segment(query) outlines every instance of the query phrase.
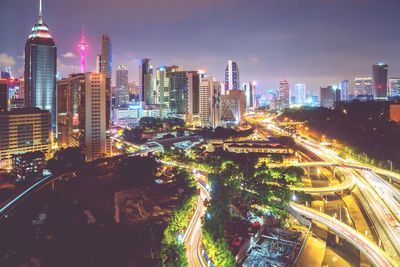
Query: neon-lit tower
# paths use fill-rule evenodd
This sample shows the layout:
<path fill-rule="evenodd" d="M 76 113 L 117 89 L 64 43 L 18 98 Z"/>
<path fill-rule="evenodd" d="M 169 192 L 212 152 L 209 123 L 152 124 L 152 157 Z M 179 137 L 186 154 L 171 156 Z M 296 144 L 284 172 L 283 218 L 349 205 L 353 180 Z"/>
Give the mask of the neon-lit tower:
<path fill-rule="evenodd" d="M 79 48 L 81 52 L 81 69 L 80 67 L 81 73 L 85 73 L 86 71 L 86 51 L 88 46 L 85 39 L 85 29 L 83 25 L 82 31 L 82 35 L 81 40 L 79 46 Z"/>

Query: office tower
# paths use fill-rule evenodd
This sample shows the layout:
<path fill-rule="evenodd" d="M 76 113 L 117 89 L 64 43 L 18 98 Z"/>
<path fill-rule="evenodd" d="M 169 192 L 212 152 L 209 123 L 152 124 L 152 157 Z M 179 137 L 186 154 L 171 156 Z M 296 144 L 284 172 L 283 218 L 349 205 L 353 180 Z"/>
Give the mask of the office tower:
<path fill-rule="evenodd" d="M 128 86 L 129 88 L 128 79 L 128 70 L 126 66 L 122 65 L 120 65 L 116 71 L 116 105 L 119 106 L 125 105 L 129 103 L 129 97 Z"/>
<path fill-rule="evenodd" d="M 391 78 L 389 79 L 390 91 L 390 96 L 394 97 L 396 96 L 400 96 L 400 78 Z"/>
<path fill-rule="evenodd" d="M 103 34 L 102 36 L 101 43 L 100 53 L 97 60 L 98 64 L 98 72 L 99 72 L 106 75 L 106 77 L 111 79 L 112 73 L 112 46 L 111 41 L 108 35 L 107 34 Z"/>
<path fill-rule="evenodd" d="M 200 103 L 199 109 L 200 123 L 202 127 L 212 127 L 214 128 L 220 125 L 220 110 L 221 109 L 220 102 L 220 82 L 216 81 L 211 77 L 205 77 L 200 81 L 199 98 L 199 105 Z"/>
<path fill-rule="evenodd" d="M 278 95 L 278 99 L 281 103 L 281 107 L 284 108 L 290 105 L 290 93 L 289 84 L 288 80 L 282 80 L 281 82 L 280 80 Z"/>
<path fill-rule="evenodd" d="M 153 70 L 153 66 L 150 63 L 150 59 L 146 58 L 140 61 L 139 70 L 139 81 L 141 88 L 141 101 L 143 101 L 147 104 L 149 105 L 151 104 L 155 104 L 156 100 L 156 96 L 154 88 Z"/>
<path fill-rule="evenodd" d="M 328 86 L 326 87 L 320 87 L 320 106 L 323 107 L 329 108 L 333 108 L 337 98 L 336 91 L 333 86 Z"/>
<path fill-rule="evenodd" d="M 227 126 L 232 125 L 238 125 L 244 121 L 244 116 L 246 109 L 245 98 L 244 91 L 240 90 L 228 90 L 225 95 L 221 95 L 221 119 Z"/>
<path fill-rule="evenodd" d="M 292 95 L 291 100 L 292 98 L 292 104 L 302 105 L 306 104 L 306 85 L 301 83 L 298 83 L 294 85 L 294 88 L 291 95 Z"/>
<path fill-rule="evenodd" d="M 58 146 L 63 148 L 68 147 L 68 106 L 70 101 L 69 92 L 69 81 L 68 77 L 63 79 L 57 80 L 56 84 L 57 90 L 57 119 L 58 137 L 57 135 L 58 141 Z"/>
<path fill-rule="evenodd" d="M 156 93 L 157 99 L 156 103 L 166 107 L 167 108 L 169 108 L 169 93 L 170 79 L 168 74 L 167 76 L 167 71 L 168 71 L 166 66 L 159 66 L 156 71 L 155 83 L 156 89 Z"/>
<path fill-rule="evenodd" d="M 256 82 L 252 82 L 248 81 L 249 82 L 245 82 L 242 86 L 242 90 L 244 91 L 245 95 L 246 109 L 252 109 L 256 107 L 255 95 L 256 89 Z"/>
<path fill-rule="evenodd" d="M 184 115 L 188 121 L 192 121 L 194 115 L 198 115 L 199 111 L 199 74 L 195 71 L 178 71 L 170 73 L 170 109 L 174 111 L 177 114 Z"/>
<path fill-rule="evenodd" d="M 44 168 L 46 167 L 46 162 L 44 153 L 40 151 L 36 152 L 30 152 L 22 154 L 14 154 L 12 157 L 12 165 L 13 171 L 18 181 L 19 180 L 26 180 L 31 179 L 38 178 L 42 177 Z"/>
<path fill-rule="evenodd" d="M 349 101 L 349 80 L 342 80 L 339 84 L 339 88 L 341 95 L 341 101 Z"/>
<path fill-rule="evenodd" d="M 14 109 L 10 111 L 0 112 L 0 168 L 4 167 L 9 168 L 11 165 L 11 161 L 12 155 L 39 151 L 46 153 L 50 153 L 51 148 L 52 122 L 50 113 L 46 110 L 42 110 L 38 108 L 22 108 L 20 109 Z"/>
<path fill-rule="evenodd" d="M 85 35 L 85 29 L 83 26 L 82 30 L 82 34 L 81 39 L 79 46 L 79 47 L 81 54 L 81 60 L 80 71 L 81 73 L 85 73 L 86 71 L 86 53 L 88 46 L 86 42 Z"/>
<path fill-rule="evenodd" d="M 237 63 L 231 60 L 228 60 L 228 63 L 225 69 L 225 90 L 240 90 L 240 86 L 239 71 Z"/>
<path fill-rule="evenodd" d="M 72 74 L 68 78 L 58 81 L 59 101 L 65 101 L 66 105 L 60 108 L 60 112 L 66 113 L 66 117 L 64 121 L 67 126 L 67 136 L 66 138 L 67 146 L 75 147 L 81 147 L 86 154 L 86 160 L 90 161 L 102 156 L 110 154 L 110 150 L 108 137 L 108 130 L 110 127 L 110 122 L 107 113 L 108 101 L 107 96 L 108 82 L 109 80 L 105 74 L 87 72 L 89 73 Z"/>
<path fill-rule="evenodd" d="M 8 94 L 8 80 L 6 79 L 0 79 L 0 112 L 3 111 L 7 111 L 8 109 L 8 101 L 9 97 Z"/>
<path fill-rule="evenodd" d="M 354 90 L 355 96 L 373 95 L 374 93 L 373 94 L 372 78 L 370 77 L 366 77 L 364 78 L 355 78 L 354 83 L 355 83 Z"/>
<path fill-rule="evenodd" d="M 57 125 L 56 102 L 56 94 L 57 54 L 57 48 L 47 25 L 44 23 L 44 19 L 42 13 L 42 6 L 40 1 L 39 16 L 38 21 L 33 27 L 25 46 L 25 63 L 24 78 L 25 84 L 24 88 L 25 96 L 25 107 L 37 107 L 41 109 L 50 111 L 52 120 L 51 121 L 53 135 L 52 139 L 57 137 Z"/>
<path fill-rule="evenodd" d="M 377 64 L 373 64 L 372 68 L 373 80 L 373 86 L 374 98 L 377 99 L 387 99 L 388 79 L 388 65 L 383 63 L 379 63 Z"/>

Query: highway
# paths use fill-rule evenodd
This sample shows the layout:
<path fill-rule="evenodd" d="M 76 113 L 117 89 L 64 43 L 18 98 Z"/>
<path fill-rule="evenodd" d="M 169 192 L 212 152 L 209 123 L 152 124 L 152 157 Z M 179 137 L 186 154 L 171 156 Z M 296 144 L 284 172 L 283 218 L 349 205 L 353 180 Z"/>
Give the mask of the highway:
<path fill-rule="evenodd" d="M 0 219 L 2 219 L 11 211 L 16 207 L 25 199 L 30 195 L 44 188 L 53 182 L 57 180 L 72 176 L 74 172 L 70 171 L 72 172 L 67 172 L 57 176 L 51 175 L 45 177 L 33 184 L 15 197 L 9 201 L 3 206 L 0 209 Z"/>
<path fill-rule="evenodd" d="M 183 241 L 186 244 L 188 261 L 190 266 L 199 267 L 208 267 L 202 254 L 201 237 L 201 231 L 202 223 L 201 219 L 205 213 L 205 208 L 203 202 L 206 199 L 210 199 L 210 196 L 206 189 L 199 182 L 200 191 L 200 195 L 198 199 L 196 210 L 188 227 L 185 233 Z"/>
<path fill-rule="evenodd" d="M 335 233 L 335 234 L 348 241 L 364 254 L 374 266 L 383 266 L 387 267 L 392 266 L 399 266 L 386 253 L 367 238 L 357 231 L 349 226 L 334 218 L 321 212 L 315 210 L 304 206 L 292 203 L 291 206 L 295 211 L 303 216 L 308 218 L 319 222 L 326 226 Z"/>

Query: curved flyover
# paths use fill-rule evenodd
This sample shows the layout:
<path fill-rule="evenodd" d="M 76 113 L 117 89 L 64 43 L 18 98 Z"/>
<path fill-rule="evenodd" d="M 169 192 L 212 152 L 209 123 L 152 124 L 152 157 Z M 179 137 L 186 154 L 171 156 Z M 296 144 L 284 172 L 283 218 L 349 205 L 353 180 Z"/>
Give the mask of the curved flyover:
<path fill-rule="evenodd" d="M 354 246 L 369 259 L 370 262 L 375 266 L 398 266 L 384 251 L 356 230 L 336 219 L 330 216 L 323 213 L 304 206 L 293 203 L 290 206 L 293 210 L 304 217 L 320 222 L 326 226 L 337 235 L 346 240 Z"/>

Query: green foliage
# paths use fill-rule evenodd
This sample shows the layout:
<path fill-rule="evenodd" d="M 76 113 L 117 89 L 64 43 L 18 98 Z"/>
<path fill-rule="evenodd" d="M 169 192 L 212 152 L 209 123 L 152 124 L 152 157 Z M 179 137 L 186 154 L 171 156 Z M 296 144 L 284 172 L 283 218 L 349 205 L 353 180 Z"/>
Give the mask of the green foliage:
<path fill-rule="evenodd" d="M 85 156 L 81 148 L 80 148 L 70 147 L 72 148 L 67 148 L 58 150 L 55 154 L 54 157 L 47 162 L 47 168 L 53 173 L 59 173 L 67 170 L 71 170 L 81 166 L 85 161 Z"/>
<path fill-rule="evenodd" d="M 183 119 L 177 118 L 165 118 L 163 119 L 151 117 L 142 117 L 139 121 L 139 127 L 142 129 L 146 131 L 156 131 L 162 129 L 164 123 L 166 124 L 172 129 L 180 128 L 185 126 L 185 123 Z"/>
<path fill-rule="evenodd" d="M 156 172 L 159 167 L 159 163 L 155 159 L 151 157 L 143 157 L 138 156 L 134 157 L 127 158 L 122 160 L 117 167 L 117 171 L 120 176 L 126 181 L 128 185 L 133 186 L 144 186 L 153 184 L 154 177 Z"/>

